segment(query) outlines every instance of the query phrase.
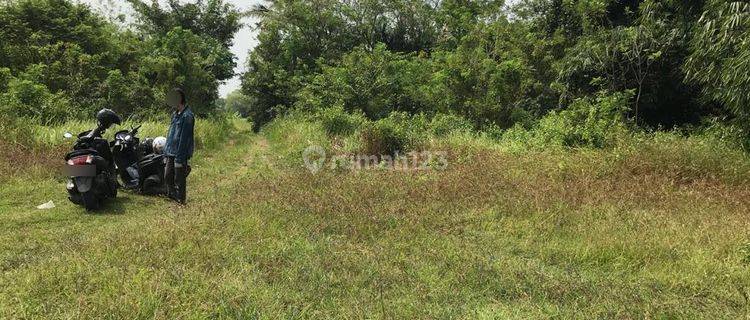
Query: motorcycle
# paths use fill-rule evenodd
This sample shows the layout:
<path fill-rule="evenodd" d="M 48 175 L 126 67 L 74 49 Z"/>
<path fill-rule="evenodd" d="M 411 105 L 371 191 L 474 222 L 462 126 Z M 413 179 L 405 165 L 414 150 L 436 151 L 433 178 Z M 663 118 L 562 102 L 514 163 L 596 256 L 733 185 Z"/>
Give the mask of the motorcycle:
<path fill-rule="evenodd" d="M 123 185 L 126 190 L 134 190 L 142 194 L 151 195 L 158 195 L 166 193 L 166 188 L 164 184 L 164 157 L 161 153 L 166 140 L 163 136 L 155 139 L 147 138 L 141 143 L 137 135 L 140 125 L 130 130 L 123 130 L 116 133 L 115 138 L 111 144 L 114 155 L 118 173 Z"/>
<path fill-rule="evenodd" d="M 167 193 L 166 187 L 164 179 L 165 173 L 165 157 L 162 152 L 166 138 L 162 137 L 154 139 L 146 139 L 142 145 L 142 157 L 137 164 L 139 171 L 139 192 L 148 195 L 163 195 Z"/>
<path fill-rule="evenodd" d="M 95 129 L 83 132 L 78 135 L 72 151 L 65 156 L 67 174 L 70 178 L 67 183 L 66 188 L 71 202 L 85 207 L 88 212 L 98 209 L 106 199 L 116 197 L 118 186 L 110 145 L 102 136 L 112 125 L 121 123 L 120 117 L 110 109 L 103 109 L 97 113 L 97 125 Z"/>
<path fill-rule="evenodd" d="M 115 164 L 119 177 L 122 182 L 123 188 L 129 190 L 137 188 L 139 184 L 139 178 L 138 169 L 136 165 L 141 157 L 138 151 L 140 144 L 140 139 L 136 136 L 141 126 L 137 126 L 128 130 L 122 130 L 115 133 L 114 139 L 110 144 L 111 149 L 114 157 Z"/>

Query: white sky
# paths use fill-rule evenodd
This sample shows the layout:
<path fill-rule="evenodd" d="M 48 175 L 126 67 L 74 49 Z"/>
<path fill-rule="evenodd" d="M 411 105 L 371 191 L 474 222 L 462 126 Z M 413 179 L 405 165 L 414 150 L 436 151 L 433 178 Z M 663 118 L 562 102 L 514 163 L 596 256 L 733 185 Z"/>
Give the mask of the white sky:
<path fill-rule="evenodd" d="M 252 28 L 256 22 L 251 18 L 245 18 L 243 21 L 245 25 L 235 36 L 234 43 L 232 51 L 237 58 L 237 67 L 235 71 L 238 75 L 244 71 L 245 63 L 249 50 L 255 47 L 257 43 L 256 33 Z M 132 16 L 132 10 L 129 4 L 124 0 L 77 0 L 83 3 L 87 3 L 97 10 L 109 16 L 116 16 L 122 12 L 127 16 Z M 239 76 L 236 76 L 220 86 L 219 93 L 221 97 L 226 97 L 227 94 L 241 87 Z M 239 9 L 243 11 L 248 9 L 254 4 L 262 2 L 261 0 L 228 0 L 226 1 L 233 4 Z"/>

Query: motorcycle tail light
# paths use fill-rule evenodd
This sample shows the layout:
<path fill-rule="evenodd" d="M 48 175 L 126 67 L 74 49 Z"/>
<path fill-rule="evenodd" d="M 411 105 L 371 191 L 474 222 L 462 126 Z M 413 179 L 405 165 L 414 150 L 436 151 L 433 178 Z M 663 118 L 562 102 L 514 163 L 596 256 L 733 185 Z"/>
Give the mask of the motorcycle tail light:
<path fill-rule="evenodd" d="M 80 156 L 69 159 L 67 163 L 70 165 L 87 165 L 92 163 L 93 161 L 93 156 L 89 155 L 83 155 L 85 156 Z"/>

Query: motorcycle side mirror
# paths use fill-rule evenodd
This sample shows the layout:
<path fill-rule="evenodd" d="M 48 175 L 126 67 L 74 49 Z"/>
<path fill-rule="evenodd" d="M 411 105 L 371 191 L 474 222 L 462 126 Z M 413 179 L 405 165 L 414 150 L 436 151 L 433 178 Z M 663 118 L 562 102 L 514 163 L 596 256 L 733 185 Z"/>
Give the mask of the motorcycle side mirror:
<path fill-rule="evenodd" d="M 65 132 L 63 135 L 63 136 L 65 139 L 69 139 L 73 137 L 73 136 L 74 135 L 69 132 Z"/>

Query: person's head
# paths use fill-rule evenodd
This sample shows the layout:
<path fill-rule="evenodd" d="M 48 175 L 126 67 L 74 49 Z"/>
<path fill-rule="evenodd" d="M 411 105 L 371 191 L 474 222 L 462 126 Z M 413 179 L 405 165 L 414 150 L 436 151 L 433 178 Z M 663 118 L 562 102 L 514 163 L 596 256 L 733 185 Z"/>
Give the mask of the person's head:
<path fill-rule="evenodd" d="M 167 91 L 166 99 L 166 103 L 172 108 L 176 110 L 182 110 L 186 103 L 186 99 L 185 94 L 183 90 L 179 88 L 175 88 L 168 92 Z"/>
<path fill-rule="evenodd" d="M 186 99 L 184 91 L 180 88 L 174 88 L 173 90 L 179 98 L 179 103 L 178 108 L 181 109 L 185 106 L 186 102 Z"/>

